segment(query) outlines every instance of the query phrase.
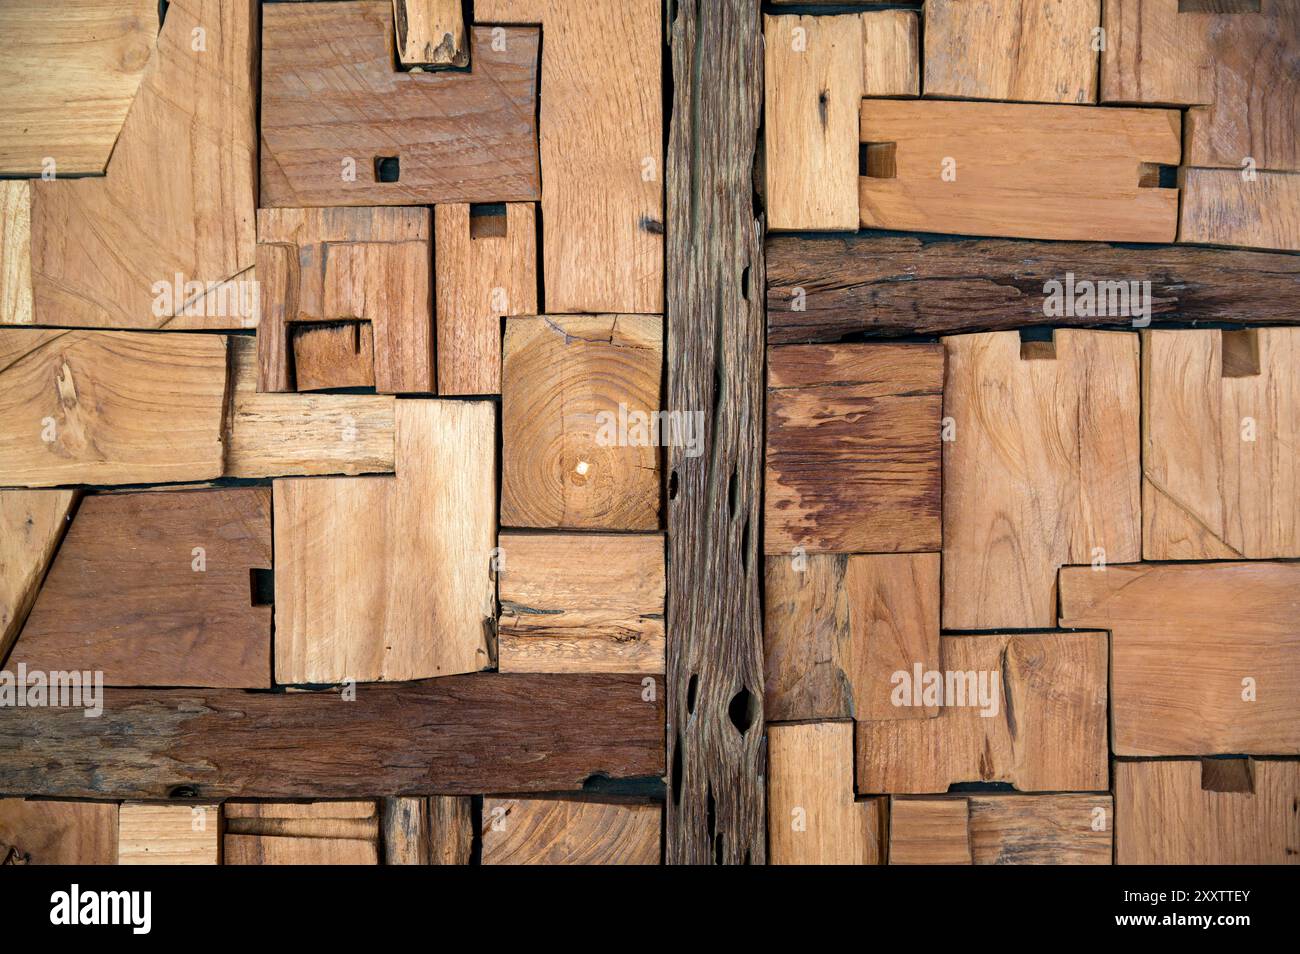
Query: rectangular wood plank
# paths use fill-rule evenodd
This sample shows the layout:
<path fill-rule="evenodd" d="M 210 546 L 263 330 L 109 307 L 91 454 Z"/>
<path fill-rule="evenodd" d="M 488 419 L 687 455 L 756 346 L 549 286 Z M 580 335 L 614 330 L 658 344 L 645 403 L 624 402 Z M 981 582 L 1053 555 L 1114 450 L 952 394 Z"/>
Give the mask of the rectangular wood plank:
<path fill-rule="evenodd" d="M 659 804 L 568 799 L 495 797 L 484 798 L 482 819 L 482 865 L 659 865 L 663 810 Z"/>

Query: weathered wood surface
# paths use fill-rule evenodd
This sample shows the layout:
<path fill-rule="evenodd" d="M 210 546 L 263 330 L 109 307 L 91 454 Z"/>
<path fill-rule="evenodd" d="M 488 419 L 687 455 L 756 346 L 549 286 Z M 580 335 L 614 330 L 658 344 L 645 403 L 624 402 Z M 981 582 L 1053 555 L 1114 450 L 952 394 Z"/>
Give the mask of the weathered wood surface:
<path fill-rule="evenodd" d="M 919 865 L 930 864 L 967 865 L 973 863 L 970 826 L 969 805 L 965 798 L 928 799 L 907 798 L 891 798 L 889 804 L 889 864 L 894 865 Z"/>
<path fill-rule="evenodd" d="M 380 829 L 378 806 L 373 800 L 351 802 L 257 803 L 224 803 L 223 863 L 231 865 L 262 864 L 309 865 L 324 864 L 378 864 Z"/>
<path fill-rule="evenodd" d="M 761 114 L 763 54 L 758 5 L 749 0 L 723 0 L 707 4 L 679 4 L 669 32 L 675 101 L 668 156 L 667 409 L 705 414 L 704 454 L 689 458 L 680 446 L 668 450 L 669 575 L 668 580 L 668 741 L 670 769 L 665 859 L 670 863 L 764 863 L 766 852 L 763 734 L 763 665 L 760 597 L 763 368 L 763 226 L 753 207 L 753 159 Z"/>
<path fill-rule="evenodd" d="M 662 808 L 659 804 L 546 798 L 542 799 L 487 797 L 483 803 L 481 836 L 483 865 L 654 865 L 660 863 Z"/>
<path fill-rule="evenodd" d="M 1257 172 L 1254 181 L 1243 181 L 1240 170 L 1190 168 L 1183 171 L 1183 196 L 1178 237 L 1180 242 L 1235 246 L 1254 249 L 1270 249 L 1300 251 L 1300 172 Z"/>
<path fill-rule="evenodd" d="M 214 865 L 219 863 L 221 836 L 221 808 L 216 805 L 124 803 L 119 809 L 118 848 L 117 863 L 127 865 Z"/>
<path fill-rule="evenodd" d="M 1098 243 L 1055 243 L 1015 240 L 925 238 L 862 234 L 839 237 L 774 236 L 767 242 L 767 315 L 769 344 L 832 342 L 849 336 L 927 334 L 1009 329 L 1030 325 L 1131 327 L 1136 314 L 1046 314 L 1051 281 L 1059 282 L 1063 294 L 1068 273 L 1078 282 L 1150 282 L 1150 317 L 1154 325 L 1167 321 L 1284 324 L 1300 322 L 1300 256 L 1248 251 L 1203 249 L 1173 246 L 1128 248 Z"/>
<path fill-rule="evenodd" d="M 113 865 L 118 861 L 118 829 L 119 807 L 116 803 L 73 802 L 15 798 L 0 798 L 0 866 L 36 864 L 43 865 Z"/>
<path fill-rule="evenodd" d="M 79 495 L 72 491 L 48 490 L 2 490 L 0 494 L 0 663 L 3 663 L 33 604 L 54 554 L 67 529 L 70 515 Z"/>
<path fill-rule="evenodd" d="M 493 673 L 449 677 L 415 683 L 360 686 L 351 702 L 332 691 L 281 694 L 218 690 L 104 689 L 104 715 L 89 720 L 79 708 L 2 708 L 0 716 L 0 791 L 64 797 L 161 799 L 180 789 L 202 798 L 363 798 L 434 791 L 445 794 L 579 790 L 590 776 L 637 777 L 664 774 L 664 697 L 645 700 L 641 675 L 517 675 Z"/>
<path fill-rule="evenodd" d="M 430 796 L 426 797 L 391 797 L 382 800 L 382 839 L 385 864 L 420 865 L 465 865 L 470 863 L 473 851 L 472 799 L 462 796 Z"/>
<path fill-rule="evenodd" d="M 920 91 L 919 15 L 915 10 L 889 9 L 863 12 L 861 16 L 864 45 L 863 65 L 864 69 L 863 96 L 917 96 Z"/>
<path fill-rule="evenodd" d="M 393 0 L 394 18 L 399 59 L 404 66 L 428 66 L 434 68 L 464 67 L 469 65 L 469 49 L 466 39 L 465 25 L 461 0 Z"/>

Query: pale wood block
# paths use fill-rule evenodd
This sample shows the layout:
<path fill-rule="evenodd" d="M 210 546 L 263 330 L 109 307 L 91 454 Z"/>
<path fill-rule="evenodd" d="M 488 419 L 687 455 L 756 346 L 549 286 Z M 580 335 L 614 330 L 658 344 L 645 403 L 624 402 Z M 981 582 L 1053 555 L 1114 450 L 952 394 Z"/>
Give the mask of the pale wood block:
<path fill-rule="evenodd" d="M 931 344 L 836 344 L 769 347 L 764 553 L 788 554 L 798 546 L 810 552 L 881 552 L 937 550 L 940 543 L 940 410 L 943 363 L 942 348 Z"/>
<path fill-rule="evenodd" d="M 467 43 L 461 0 L 393 0 L 393 11 L 399 61 L 405 66 L 464 67 L 469 65 L 469 48 Z"/>
<path fill-rule="evenodd" d="M 1148 560 L 1262 559 L 1300 557 L 1300 459 L 1294 450 L 1300 443 L 1300 328 L 1260 328 L 1234 332 L 1190 330 L 1143 331 L 1143 557 Z"/>
<path fill-rule="evenodd" d="M 295 378 L 299 391 L 370 387 L 374 387 L 374 343 L 372 326 L 364 321 L 336 324 L 307 324 L 291 328 Z"/>
<path fill-rule="evenodd" d="M 118 805 L 114 803 L 30 800 L 3 797 L 0 801 L 0 865 L 36 864 L 41 865 L 111 865 L 117 863 L 118 843 Z"/>
<path fill-rule="evenodd" d="M 482 822 L 482 865 L 656 865 L 660 863 L 660 843 L 663 811 L 661 805 L 629 802 L 607 803 L 583 800 L 497 797 L 484 798 Z"/>
<path fill-rule="evenodd" d="M 1089 567 L 1068 567 L 1061 570 L 1061 626 L 1099 626 L 1111 630 L 1113 752 L 1124 757 L 1229 754 L 1300 754 L 1300 634 L 1294 623 L 1300 604 L 1300 564 L 1260 562 L 1110 565 L 1101 573 Z"/>
<path fill-rule="evenodd" d="M 943 864 L 968 865 L 973 863 L 968 801 L 964 798 L 938 799 L 890 798 L 890 828 L 889 861 L 890 865 Z"/>
<path fill-rule="evenodd" d="M 901 683 L 899 692 L 912 688 L 914 702 L 937 698 L 943 704 L 936 718 L 857 721 L 857 787 L 860 792 L 898 794 L 945 793 L 953 783 L 1007 782 L 1020 792 L 1101 790 L 1107 786 L 1107 637 L 1102 632 L 969 635 L 940 637 L 944 670 L 925 676 L 921 685 Z M 926 686 L 943 683 L 935 696 L 927 698 Z"/>
<path fill-rule="evenodd" d="M 54 554 L 65 533 L 71 513 L 79 495 L 72 491 L 48 490 L 0 490 L 0 660 L 5 659 L 33 604 Z"/>
<path fill-rule="evenodd" d="M 1150 186 L 1150 166 L 1179 164 L 1181 115 L 1174 109 L 1098 109 L 1082 106 L 924 100 L 863 99 L 859 139 L 867 146 L 867 174 L 859 179 L 859 223 L 865 228 L 1067 240 L 1171 242 L 1178 225 L 1178 189 Z"/>
<path fill-rule="evenodd" d="M 919 17 L 914 10 L 881 10 L 861 13 L 864 43 L 862 96 L 919 96 L 920 77 L 919 60 Z"/>
<path fill-rule="evenodd" d="M 851 721 L 768 725 L 768 806 L 769 862 L 773 864 L 882 864 L 883 802 L 879 799 L 854 800 L 853 743 L 854 727 Z"/>
<path fill-rule="evenodd" d="M 1042 349 L 1022 349 L 1015 332 L 954 336 L 943 339 L 948 358 L 943 413 L 953 426 L 952 440 L 943 441 L 943 626 L 947 629 L 1031 628 L 1056 625 L 1055 570 L 1063 564 L 1132 561 L 1140 558 L 1140 486 L 1138 337 L 1124 333 L 1056 330 L 1049 358 Z"/>
<path fill-rule="evenodd" d="M 24 181 L 0 181 L 0 324 L 32 324 L 31 234 L 30 184 Z"/>
<path fill-rule="evenodd" d="M 133 334 L 120 332 L 0 329 L 0 485 L 43 486 L 81 483 L 103 485 L 209 480 L 222 473 L 222 421 L 226 390 L 226 338 L 219 336 L 187 334 Z"/>
<path fill-rule="evenodd" d="M 1300 864 L 1300 818 L 1294 808 L 1300 793 L 1300 763 L 1290 761 L 1233 760 L 1227 763 L 1204 761 L 1119 761 L 1115 762 L 1116 864 Z"/>
<path fill-rule="evenodd" d="M 659 410 L 662 363 L 662 318 L 648 315 L 515 317 L 506 320 L 502 378 L 502 467 L 501 524 L 510 527 L 627 530 L 659 529 L 660 453 L 647 424 Z"/>
<path fill-rule="evenodd" d="M 275 481 L 276 571 L 276 678 L 279 683 L 335 683 L 343 681 L 400 681 L 488 669 L 494 653 L 488 635 L 495 612 L 495 590 L 488 565 L 495 545 L 495 408 L 488 402 L 405 400 L 396 403 L 396 477 L 293 479 Z"/>
<path fill-rule="evenodd" d="M 501 533 L 498 584 L 501 613 L 498 628 L 499 670 L 503 672 L 664 672 L 664 539 L 662 534 L 539 534 Z"/>
<path fill-rule="evenodd" d="M 503 315 L 534 315 L 538 309 L 535 207 L 530 203 L 505 203 L 505 216 L 473 216 L 468 205 L 440 205 L 435 211 L 436 252 L 435 257 L 438 385 L 440 395 L 499 394 Z"/>
<path fill-rule="evenodd" d="M 220 807 L 216 805 L 165 805 L 138 803 L 123 803 L 120 808 L 117 864 L 148 865 L 218 865 L 221 838 Z"/>
<path fill-rule="evenodd" d="M 1097 55 L 1094 32 L 1101 22 L 1101 0 L 926 0 L 925 92 L 926 96 L 1030 102 L 1083 104 L 1097 102 Z"/>
<path fill-rule="evenodd" d="M 1249 248 L 1300 251 L 1300 173 L 1257 172 L 1254 181 L 1244 181 L 1240 170 L 1189 168 L 1183 171 L 1183 200 L 1178 238 L 1180 242 L 1237 246 Z"/>

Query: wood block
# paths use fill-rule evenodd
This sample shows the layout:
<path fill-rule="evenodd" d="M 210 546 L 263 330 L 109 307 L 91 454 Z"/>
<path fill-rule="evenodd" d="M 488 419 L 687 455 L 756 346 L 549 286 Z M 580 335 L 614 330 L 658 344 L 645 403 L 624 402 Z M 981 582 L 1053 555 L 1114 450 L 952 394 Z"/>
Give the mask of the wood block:
<path fill-rule="evenodd" d="M 664 672 L 664 535 L 540 534 L 504 533 L 499 537 L 500 565 L 497 576 L 501 611 L 498 630 L 500 672 Z"/>
<path fill-rule="evenodd" d="M 103 485 L 207 480 L 222 474 L 222 417 L 226 387 L 226 342 L 220 336 L 18 329 L 0 329 L 0 485 L 45 486 L 82 483 Z"/>
<path fill-rule="evenodd" d="M 0 802 L 0 866 L 27 864 L 52 865 L 110 865 L 116 863 L 118 851 L 118 804 L 112 803 L 28 800 L 20 798 L 2 798 Z"/>
<path fill-rule="evenodd" d="M 261 203 L 263 207 L 406 205 L 533 200 L 539 195 L 536 111 L 539 38 L 538 29 L 506 29 L 502 43 L 494 43 L 492 27 L 476 27 L 470 32 L 471 64 L 469 71 L 408 72 L 398 69 L 393 6 L 384 0 L 361 0 L 349 3 L 289 4 L 264 10 L 261 89 Z"/>
<path fill-rule="evenodd" d="M 25 181 L 0 181 L 0 324 L 31 324 L 33 320 L 32 309 L 31 251 L 31 185 Z"/>
<path fill-rule="evenodd" d="M 8 668 L 24 662 L 29 671 L 102 671 L 105 686 L 201 686 L 243 688 L 270 688 L 271 607 L 253 604 L 252 572 L 271 569 L 271 489 L 251 487 L 207 490 L 109 494 L 89 496 L 81 504 L 14 649 Z"/>
<path fill-rule="evenodd" d="M 891 9 L 861 13 L 864 42 L 863 66 L 864 72 L 862 92 L 864 96 L 916 96 L 920 93 L 919 60 L 919 19 L 916 11 Z M 856 229 L 856 221 L 850 227 Z"/>
<path fill-rule="evenodd" d="M 1175 110 L 1139 109 L 1095 109 L 1081 106 L 868 99 L 861 103 L 860 140 L 867 145 L 867 174 L 859 179 L 859 223 L 866 228 L 1051 239 L 1151 242 L 1171 242 L 1178 228 L 1178 189 L 1143 186 L 1152 165 L 1177 165 L 1180 160 L 1180 114 Z"/>
<path fill-rule="evenodd" d="M 1061 626 L 1095 626 L 1111 630 L 1114 752 L 1125 757 L 1228 754 L 1300 754 L 1300 634 L 1293 623 L 1300 606 L 1300 563 L 1226 563 L 1109 565 L 1102 573 L 1087 567 L 1068 567 L 1061 570 Z"/>
<path fill-rule="evenodd" d="M 495 591 L 488 565 L 495 542 L 495 408 L 488 402 L 402 400 L 396 407 L 396 476 L 281 480 L 275 481 L 276 569 L 276 681 L 284 684 L 417 679 L 489 668 L 493 648 L 488 637 L 495 614 Z"/>
<path fill-rule="evenodd" d="M 660 171 L 663 145 L 661 3 L 656 0 L 475 0 L 475 19 L 485 23 L 541 24 L 545 36 L 540 121 L 545 309 L 548 313 L 663 313 L 663 177 Z M 527 197 L 496 195 L 490 201 Z"/>
<path fill-rule="evenodd" d="M 443 205 L 435 209 L 438 389 L 442 395 L 479 395 L 500 393 L 502 329 L 501 318 L 506 315 L 530 315 L 538 312 L 536 230 L 534 205 L 527 203 L 505 203 L 505 216 L 474 215 L 469 205 Z"/>
<path fill-rule="evenodd" d="M 374 346 L 372 326 L 362 321 L 333 324 L 302 324 L 291 327 L 294 374 L 299 390 L 306 391 L 336 388 L 374 387 Z"/>
<path fill-rule="evenodd" d="M 882 864 L 883 808 L 881 799 L 855 800 L 853 780 L 853 722 L 819 722 L 768 726 L 768 822 L 771 864 Z"/>
<path fill-rule="evenodd" d="M 311 395 L 264 393 L 257 391 L 258 364 L 256 340 L 247 336 L 230 336 L 231 392 L 228 406 L 224 472 L 227 477 L 252 478 L 305 475 L 381 473 L 394 471 L 395 398 L 382 395 L 348 394 Z"/>
<path fill-rule="evenodd" d="M 225 830 L 223 837 L 224 863 L 228 865 L 266 864 L 379 864 L 379 817 L 375 801 L 352 802 L 258 803 L 227 802 L 223 807 Z"/>
<path fill-rule="evenodd" d="M 472 861 L 474 828 L 471 799 L 467 797 L 445 796 L 397 797 L 384 799 L 382 821 L 385 864 L 421 865 L 468 865 Z"/>
<path fill-rule="evenodd" d="M 4 660 L 26 619 L 55 552 L 64 535 L 79 494 L 69 491 L 1 490 L 0 495 L 0 661 Z"/>
<path fill-rule="evenodd" d="M 932 344 L 848 344 L 831 346 L 796 346 L 768 349 L 768 376 L 765 553 L 786 554 L 798 546 L 810 551 L 852 552 L 937 550 L 940 544 L 940 461 L 939 420 L 943 366 L 942 348 Z"/>
<path fill-rule="evenodd" d="M 1102 282 L 1124 282 L 1129 292 L 1128 307 L 1097 309 L 1098 314 L 1054 314 L 1049 318 L 1054 326 L 1128 326 L 1141 317 L 1134 306 L 1131 282 L 1150 282 L 1150 316 L 1153 326 L 1168 321 L 1300 324 L 1300 298 L 1293 293 L 1300 276 L 1300 256 L 1184 246 L 1120 247 L 1097 243 L 1058 243 L 1017 240 L 923 240 L 912 237 L 861 234 L 839 237 L 777 236 L 768 240 L 766 250 L 768 344 L 833 342 L 857 335 L 922 335 L 1016 328 L 1044 323 L 1052 281 L 1064 288 L 1068 274 L 1090 281 L 1095 292 Z"/>
<path fill-rule="evenodd" d="M 1056 625 L 1055 572 L 1066 563 L 1119 562 L 1138 560 L 1140 551 L 1138 336 L 1118 333 L 1057 330 L 1052 343 L 1054 358 L 1041 357 L 1045 349 L 1023 349 L 1016 333 L 1006 332 L 943 338 L 948 360 L 943 413 L 953 423 L 952 440 L 944 441 L 943 548 L 943 628 L 948 629 L 1027 628 Z"/>
<path fill-rule="evenodd" d="M 58 175 L 102 173 L 137 92 L 157 39 L 159 23 L 157 5 L 151 0 L 76 0 L 60 5 L 57 16 L 51 16 L 47 4 L 34 0 L 15 0 L 0 7 L 0 84 L 9 91 L 0 124 L 0 173 L 8 175 L 40 175 L 47 157 L 55 161 Z"/>
<path fill-rule="evenodd" d="M 204 329 L 252 327 L 257 317 L 248 270 L 254 265 L 254 220 L 257 150 L 255 60 L 259 6 L 250 0 L 172 0 L 103 177 L 30 182 L 32 320 L 40 324 L 78 327 Z M 68 53 L 88 68 L 98 68 L 87 58 L 90 46 L 77 44 Z M 203 51 L 194 50 L 195 30 L 202 27 Z M 61 88 L 68 74 L 56 74 Z M 6 312 L 0 321 L 16 320 Z"/>
<path fill-rule="evenodd" d="M 516 317 L 506 321 L 502 377 L 502 471 L 501 524 L 512 527 L 624 530 L 657 530 L 659 525 L 660 455 L 649 427 L 660 408 L 662 363 L 662 319 L 656 315 Z"/>
<path fill-rule="evenodd" d="M 890 798 L 889 864 L 894 865 L 943 864 L 969 865 L 973 863 L 968 801 L 964 798 L 936 799 Z"/>
<path fill-rule="evenodd" d="M 1116 864 L 1296 864 L 1300 859 L 1300 823 L 1294 807 L 1300 795 L 1300 763 L 1289 761 L 1232 760 L 1226 763 L 1203 761 L 1119 761 L 1115 762 Z M 1227 786 L 1221 783 L 1224 775 L 1236 777 Z"/>
<path fill-rule="evenodd" d="M 461 0 L 392 0 L 399 60 L 404 66 L 465 67 L 469 65 L 469 51 L 466 39 Z"/>
<path fill-rule="evenodd" d="M 766 558 L 765 681 L 765 712 L 771 722 L 835 718 L 883 719 L 932 717 L 938 712 L 934 706 L 900 707 L 890 704 L 891 676 L 900 669 L 910 674 L 919 662 L 923 670 L 940 669 L 939 634 L 939 557 L 938 553 L 853 555 L 815 554 L 801 558 L 773 557 Z"/>
<path fill-rule="evenodd" d="M 466 796 L 487 791 L 538 792 L 580 791 L 593 774 L 616 779 L 665 774 L 664 693 L 645 699 L 641 675 L 572 675 L 498 674 L 449 677 L 399 685 L 378 684 L 359 688 L 353 701 L 345 701 L 337 691 L 274 693 L 213 689 L 105 689 L 103 716 L 89 720 L 79 708 L 0 707 L 0 790 L 64 798 L 167 799 L 178 788 L 192 789 L 196 798 L 366 798 L 419 790 Z"/>
<path fill-rule="evenodd" d="M 1181 0 L 1106 0 L 1104 18 L 1108 46 L 1102 55 L 1101 84 L 1103 102 L 1150 103 L 1188 106 L 1185 164 L 1192 166 L 1228 167 L 1239 171 L 1248 156 L 1259 169 L 1300 171 L 1300 145 L 1296 144 L 1300 121 L 1300 8 L 1288 0 L 1256 0 L 1254 12 L 1184 10 Z"/>
<path fill-rule="evenodd" d="M 117 864 L 138 865 L 215 865 L 219 863 L 221 836 L 221 807 L 215 805 L 125 803 L 120 806 L 119 816 Z"/>
<path fill-rule="evenodd" d="M 1093 32 L 1101 23 L 1101 0 L 927 0 L 925 5 L 926 27 L 925 95 L 939 97 L 1081 104 L 1097 102 L 1097 56 Z"/>
<path fill-rule="evenodd" d="M 1300 557 L 1300 460 L 1293 449 L 1300 445 L 1300 328 L 1263 328 L 1232 332 L 1205 330 L 1153 331 L 1143 333 L 1143 557 L 1148 560 L 1266 559 Z"/>
<path fill-rule="evenodd" d="M 661 847 L 662 807 L 658 804 L 625 802 L 609 803 L 584 800 L 490 797 L 483 802 L 482 865 L 656 865 L 660 863 Z"/>
<path fill-rule="evenodd" d="M 890 809 L 890 864 L 1111 864 L 1112 854 L 1112 797 L 1108 794 L 1052 794 L 1027 796 L 974 794 L 957 798 L 892 798 Z"/>
<path fill-rule="evenodd" d="M 1300 173 L 1258 172 L 1254 181 L 1243 181 L 1237 170 L 1191 168 L 1183 171 L 1183 200 L 1178 239 L 1182 242 L 1300 251 Z"/>
<path fill-rule="evenodd" d="M 856 231 L 858 222 L 856 117 L 862 100 L 865 74 L 862 18 L 857 15 L 839 16 L 764 16 L 765 79 L 766 197 L 769 227 L 775 230 L 799 229 Z"/>
<path fill-rule="evenodd" d="M 941 636 L 943 671 L 937 674 L 943 705 L 937 718 L 859 721 L 856 726 L 858 792 L 908 794 L 945 793 L 952 784 L 972 782 L 1007 782 L 1020 792 L 1101 790 L 1107 788 L 1107 638 L 1103 632 Z M 921 684 L 909 686 L 917 696 L 930 682 L 928 675 Z"/>
<path fill-rule="evenodd" d="M 261 209 L 258 218 L 258 271 L 262 285 L 262 319 L 259 323 L 259 391 L 288 391 L 305 388 L 290 366 L 290 327 L 299 322 L 363 321 L 371 326 L 374 386 L 381 393 L 433 392 L 435 386 L 432 303 L 432 226 L 428 209 L 383 208 Z M 318 387 L 323 383 L 309 375 L 308 386 Z"/>

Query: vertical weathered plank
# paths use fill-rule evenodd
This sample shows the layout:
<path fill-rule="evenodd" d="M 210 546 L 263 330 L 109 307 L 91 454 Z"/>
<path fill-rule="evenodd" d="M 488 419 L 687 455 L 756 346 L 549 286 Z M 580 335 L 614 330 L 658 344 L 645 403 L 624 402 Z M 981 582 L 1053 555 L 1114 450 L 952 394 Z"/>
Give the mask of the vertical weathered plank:
<path fill-rule="evenodd" d="M 675 98 L 667 166 L 668 201 L 667 234 L 668 410 L 704 414 L 703 453 L 691 458 L 684 447 L 669 448 L 668 715 L 669 787 L 666 850 L 667 863 L 763 863 L 765 859 L 762 647 L 759 597 L 763 418 L 763 224 L 753 206 L 753 165 L 761 107 L 763 60 L 758 0 L 680 0 L 667 6 Z"/>

